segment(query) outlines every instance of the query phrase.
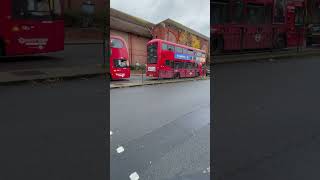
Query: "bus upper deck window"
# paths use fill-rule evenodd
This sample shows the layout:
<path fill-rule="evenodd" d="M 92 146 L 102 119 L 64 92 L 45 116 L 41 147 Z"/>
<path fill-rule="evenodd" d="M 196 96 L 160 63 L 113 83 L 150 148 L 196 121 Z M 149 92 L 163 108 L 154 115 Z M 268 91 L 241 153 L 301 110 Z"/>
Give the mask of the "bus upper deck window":
<path fill-rule="evenodd" d="M 123 48 L 123 44 L 120 40 L 116 39 L 111 39 L 111 47 L 114 48 Z"/>
<path fill-rule="evenodd" d="M 172 45 L 168 45 L 168 50 L 170 51 L 174 51 L 174 46 Z"/>

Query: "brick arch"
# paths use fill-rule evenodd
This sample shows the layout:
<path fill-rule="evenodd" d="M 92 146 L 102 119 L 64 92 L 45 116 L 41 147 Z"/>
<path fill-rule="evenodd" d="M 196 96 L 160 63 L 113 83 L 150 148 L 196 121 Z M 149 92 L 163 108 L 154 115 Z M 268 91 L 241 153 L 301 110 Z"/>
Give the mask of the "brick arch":
<path fill-rule="evenodd" d="M 171 31 L 169 31 L 168 34 L 168 41 L 172 42 L 177 43 L 177 36 Z"/>

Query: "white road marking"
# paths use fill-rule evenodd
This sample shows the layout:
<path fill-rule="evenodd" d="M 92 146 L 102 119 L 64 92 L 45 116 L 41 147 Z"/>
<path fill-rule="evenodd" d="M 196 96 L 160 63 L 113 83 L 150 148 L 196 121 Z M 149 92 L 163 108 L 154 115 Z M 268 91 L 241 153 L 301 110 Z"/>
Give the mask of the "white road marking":
<path fill-rule="evenodd" d="M 117 154 L 118 152 L 119 154 L 123 152 L 124 150 L 125 149 L 121 146 L 116 149 L 117 150 Z"/>
<path fill-rule="evenodd" d="M 203 170 L 203 174 L 207 173 L 206 172 L 206 170 Z"/>
<path fill-rule="evenodd" d="M 133 173 L 129 176 L 130 180 L 139 180 L 139 175 L 135 172 Z"/>

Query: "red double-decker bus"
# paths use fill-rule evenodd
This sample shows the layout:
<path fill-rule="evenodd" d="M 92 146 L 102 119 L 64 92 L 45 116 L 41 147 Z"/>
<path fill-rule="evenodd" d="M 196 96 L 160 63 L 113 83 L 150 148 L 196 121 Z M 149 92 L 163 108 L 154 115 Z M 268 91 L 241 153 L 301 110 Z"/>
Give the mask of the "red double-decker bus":
<path fill-rule="evenodd" d="M 110 54 L 110 73 L 109 75 L 111 80 L 118 80 L 128 78 L 130 78 L 130 70 L 128 58 L 128 49 L 126 43 L 124 39 L 118 36 L 110 36 L 110 49 L 111 47 Z"/>
<path fill-rule="evenodd" d="M 182 45 L 173 43 L 171 42 L 158 39 L 154 39 L 147 43 L 147 69 L 146 74 L 148 77 L 167 78 L 176 78 L 191 77 L 202 76 L 206 74 L 205 70 L 203 65 L 204 65 L 206 59 L 206 55 L 205 51 Z"/>
<path fill-rule="evenodd" d="M 8 56 L 25 55 L 60 51 L 64 49 L 64 26 L 62 0 L 1 0 L 0 11 L 0 56 Z"/>
<path fill-rule="evenodd" d="M 219 51 L 223 50 L 227 51 L 238 50 L 264 49 L 279 48 L 283 48 L 293 46 L 297 46 L 305 38 L 304 35 L 303 19 L 304 15 L 305 0 L 223 0 L 212 0 L 211 5 L 212 15 L 211 19 L 212 31 L 212 47 L 214 51 Z"/>

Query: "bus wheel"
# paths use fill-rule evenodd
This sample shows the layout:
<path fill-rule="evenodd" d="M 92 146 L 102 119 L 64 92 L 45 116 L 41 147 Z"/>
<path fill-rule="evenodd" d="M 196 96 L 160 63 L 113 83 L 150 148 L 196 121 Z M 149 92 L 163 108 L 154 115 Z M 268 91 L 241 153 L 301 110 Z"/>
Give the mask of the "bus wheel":
<path fill-rule="evenodd" d="M 176 73 L 175 77 L 176 79 L 180 79 L 180 73 Z"/>

